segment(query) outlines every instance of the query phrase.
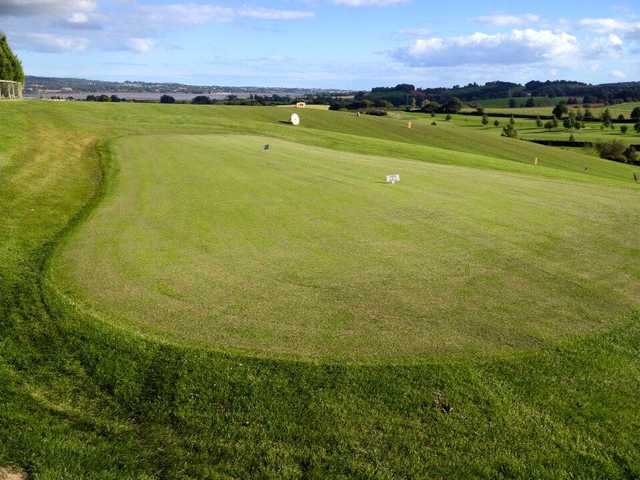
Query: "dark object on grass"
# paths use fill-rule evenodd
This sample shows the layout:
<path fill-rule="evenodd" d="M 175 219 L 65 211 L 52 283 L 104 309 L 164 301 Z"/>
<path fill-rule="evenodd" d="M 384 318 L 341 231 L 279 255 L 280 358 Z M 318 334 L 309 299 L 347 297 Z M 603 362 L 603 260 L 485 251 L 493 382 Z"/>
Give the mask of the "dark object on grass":
<path fill-rule="evenodd" d="M 635 173 L 633 174 L 634 180 L 637 182 L 635 183 L 640 183 L 640 173 Z"/>
<path fill-rule="evenodd" d="M 266 151 L 270 150 L 270 146 L 269 144 L 265 144 L 263 148 Z"/>

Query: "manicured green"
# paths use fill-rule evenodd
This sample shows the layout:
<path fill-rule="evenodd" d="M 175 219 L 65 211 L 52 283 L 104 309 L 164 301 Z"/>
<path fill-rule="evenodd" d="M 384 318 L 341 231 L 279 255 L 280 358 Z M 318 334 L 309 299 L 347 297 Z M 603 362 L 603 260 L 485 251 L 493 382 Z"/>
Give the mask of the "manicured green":
<path fill-rule="evenodd" d="M 634 478 L 640 475 L 639 413 L 640 329 L 637 300 L 640 296 L 640 243 L 637 235 L 639 186 L 630 179 L 631 167 L 489 134 L 456 124 L 408 128 L 404 119 L 357 118 L 346 113 L 307 111 L 300 129 L 284 124 L 288 110 L 267 108 L 13 102 L 0 105 L 0 226 L 0 466 L 16 464 L 36 479 L 272 479 L 521 478 Z M 108 250 L 81 259 L 100 245 L 121 250 L 114 267 L 127 264 L 125 242 L 155 269 L 165 246 L 182 236 L 186 254 L 202 248 L 202 263 L 172 257 L 161 273 L 174 282 L 181 266 L 202 268 L 213 281 L 239 282 L 242 273 L 215 269 L 204 247 L 229 239 L 223 262 L 248 261 L 251 272 L 242 282 L 258 290 L 274 288 L 272 252 L 305 260 L 301 244 L 317 249 L 328 231 L 328 259 L 341 258 L 332 291 L 344 305 L 356 303 L 348 287 L 368 273 L 330 243 L 344 230 L 346 246 L 368 263 L 367 253 L 395 240 L 408 257 L 402 271 L 435 276 L 409 263 L 423 257 L 429 266 L 440 265 L 443 285 L 456 274 L 462 283 L 451 306 L 468 304 L 467 327 L 459 337 L 470 339 L 486 311 L 511 319 L 505 305 L 524 279 L 533 290 L 520 307 L 524 315 L 539 316 L 540 332 L 557 320 L 558 339 L 536 333 L 520 343 L 514 332 L 534 326 L 490 323 L 483 333 L 494 340 L 490 351 L 415 352 L 403 363 L 361 355 L 350 363 L 337 344 L 333 362 L 307 348 L 296 361 L 273 354 L 274 346 L 248 346 L 257 356 L 235 351 L 229 341 L 196 346 L 192 338 L 163 341 L 157 331 L 146 335 L 139 319 L 90 315 L 85 301 L 104 309 L 103 292 L 73 291 L 74 282 L 93 265 L 95 278 L 103 275 Z M 488 292 L 503 291 L 494 304 L 477 302 L 477 285 L 463 281 L 482 277 L 495 268 Z M 409 211 L 394 216 L 398 229 L 377 231 L 366 220 L 381 210 L 394 213 L 401 207 Z M 393 187 L 375 183 L 388 166 L 408 168 L 409 175 Z M 308 276 L 327 281 L 327 272 L 290 268 L 302 277 L 283 279 L 303 290 Z M 361 250 L 354 250 L 359 231 L 331 224 L 336 218 L 359 222 Z M 290 217 L 304 208 L 317 218 L 309 217 L 297 231 Z M 409 242 L 440 241 L 428 257 Z M 218 183 L 207 164 L 230 175 L 230 182 Z M 385 286 L 365 287 L 362 305 L 376 303 L 369 295 Z M 142 275 L 140 302 L 154 292 Z M 171 284 L 159 286 L 164 299 L 176 295 Z M 275 146 L 267 160 L 259 146 L 267 141 Z M 291 235 L 284 235 L 277 221 L 280 210 Z M 247 290 L 238 288 L 223 293 L 240 300 Z M 387 291 L 409 284 L 390 277 Z M 284 177 L 290 186 L 277 189 L 270 180 Z M 275 243 L 283 239 L 293 242 L 290 250 Z M 99 228 L 109 228 L 110 241 L 101 237 Z M 138 181 L 140 203 L 131 201 Z M 345 267 L 353 272 L 349 279 L 339 275 Z M 203 238 L 195 239 L 189 229 L 198 229 Z M 300 186 L 306 179 L 311 200 Z M 501 340 L 493 328 L 506 328 Z M 321 210 L 323 200 L 334 212 Z"/>
<path fill-rule="evenodd" d="M 541 179 L 531 166 L 527 175 L 350 154 L 255 136 L 169 136 L 128 137 L 113 146 L 119 171 L 116 185 L 95 215 L 73 238 L 57 260 L 53 283 L 61 276 L 74 304 L 88 303 L 98 316 L 151 333 L 227 350 L 335 360 L 409 361 L 451 353 L 508 351 L 534 347 L 605 327 L 636 305 L 625 264 L 635 273 L 640 267 L 627 252 L 627 242 L 638 228 L 637 191 L 570 181 L 568 175 Z M 384 183 L 385 174 L 400 172 L 404 180 L 393 188 Z M 457 153 L 458 162 L 480 163 L 483 159 Z M 448 152 L 432 148 L 433 159 Z"/>

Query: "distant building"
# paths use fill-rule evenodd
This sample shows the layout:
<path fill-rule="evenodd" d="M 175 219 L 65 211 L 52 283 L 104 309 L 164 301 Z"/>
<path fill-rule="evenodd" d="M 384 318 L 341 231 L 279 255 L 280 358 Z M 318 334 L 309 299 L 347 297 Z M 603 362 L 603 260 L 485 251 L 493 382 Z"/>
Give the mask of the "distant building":
<path fill-rule="evenodd" d="M 300 102 L 296 103 L 296 108 L 301 109 L 307 108 L 306 107 L 306 103 L 304 102 Z"/>

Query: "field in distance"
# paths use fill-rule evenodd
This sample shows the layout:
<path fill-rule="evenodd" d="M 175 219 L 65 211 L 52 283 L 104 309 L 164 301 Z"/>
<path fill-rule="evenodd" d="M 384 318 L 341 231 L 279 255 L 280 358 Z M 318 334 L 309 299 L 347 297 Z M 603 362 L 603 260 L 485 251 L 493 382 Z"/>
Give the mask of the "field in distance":
<path fill-rule="evenodd" d="M 502 99 L 473 102 L 484 108 L 487 114 L 495 113 L 519 115 L 535 115 L 548 116 L 552 115 L 552 111 L 559 101 L 567 99 L 560 97 L 551 99 L 547 98 L 544 100 L 536 99 L 536 106 L 532 107 L 526 107 L 520 106 L 510 109 L 508 103 L 509 99 Z M 640 102 L 628 102 L 613 105 L 603 106 L 594 106 L 589 108 L 592 113 L 595 117 L 600 117 L 607 108 L 615 120 L 620 115 L 624 115 L 628 120 L 632 112 L 636 107 L 640 107 Z M 569 105 L 570 110 L 586 109 L 584 105 Z M 516 99 L 519 106 L 527 100 L 525 99 Z M 466 111 L 473 111 L 473 108 L 467 108 Z"/>
<path fill-rule="evenodd" d="M 379 155 L 361 155 L 258 136 L 236 135 L 131 136 L 114 144 L 119 173 L 104 203 L 55 259 L 53 277 L 62 290 L 110 322 L 167 339 L 228 351 L 243 351 L 260 355 L 347 361 L 410 361 L 439 354 L 498 353 L 531 348 L 605 328 L 636 305 L 640 262 L 633 247 L 640 215 L 634 206 L 639 194 L 630 182 L 612 184 L 555 168 L 525 166 L 481 155 L 426 147 L 422 153 L 436 160 L 445 154 L 457 165 L 441 165 Z M 384 183 L 385 174 L 401 173 L 402 182 L 394 187 Z M 501 170 L 469 168 L 468 165 L 499 163 Z"/>

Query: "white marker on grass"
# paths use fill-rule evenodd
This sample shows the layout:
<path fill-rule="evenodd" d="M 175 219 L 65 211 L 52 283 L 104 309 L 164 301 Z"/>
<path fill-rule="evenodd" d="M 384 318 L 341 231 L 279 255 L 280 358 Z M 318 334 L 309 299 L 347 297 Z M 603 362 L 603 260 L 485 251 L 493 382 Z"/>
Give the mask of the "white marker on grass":
<path fill-rule="evenodd" d="M 399 182 L 400 180 L 400 175 L 398 174 L 395 174 L 391 175 L 387 175 L 386 178 L 386 182 L 389 183 L 394 184 Z"/>
<path fill-rule="evenodd" d="M 300 124 L 300 117 L 297 113 L 293 113 L 290 118 L 290 123 L 295 126 L 301 125 Z"/>

